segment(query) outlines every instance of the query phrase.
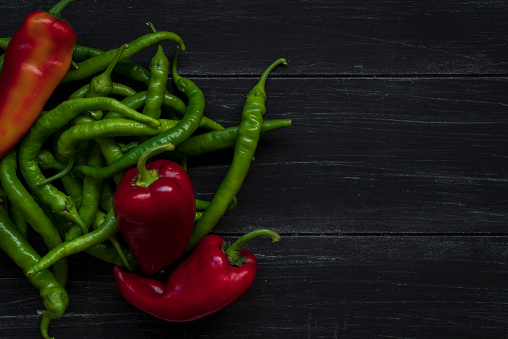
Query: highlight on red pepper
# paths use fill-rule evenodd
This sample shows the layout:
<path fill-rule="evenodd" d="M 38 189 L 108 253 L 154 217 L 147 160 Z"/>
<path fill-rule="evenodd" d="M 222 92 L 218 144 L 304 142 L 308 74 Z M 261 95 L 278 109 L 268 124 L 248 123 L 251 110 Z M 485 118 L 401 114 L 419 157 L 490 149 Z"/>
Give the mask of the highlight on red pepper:
<path fill-rule="evenodd" d="M 172 271 L 166 283 L 130 272 L 125 271 L 115 265 L 114 272 L 118 289 L 123 298 L 138 309 L 163 320 L 173 322 L 187 322 L 200 319 L 219 311 L 232 304 L 245 294 L 253 284 L 257 271 L 257 262 L 254 255 L 243 248 L 250 240 L 264 236 L 269 237 L 273 244 L 280 242 L 280 235 L 272 230 L 260 229 L 246 234 L 230 245 L 217 235 L 211 234 L 201 240 L 186 259 Z"/>
<path fill-rule="evenodd" d="M 125 239 L 128 246 L 143 272 L 147 275 L 163 270 L 177 260 L 185 251 L 192 233 L 196 209 L 194 190 L 191 180 L 183 168 L 177 163 L 167 160 L 156 160 L 145 166 L 147 159 L 160 153 L 174 149 L 174 144 L 166 144 L 152 148 L 143 153 L 137 162 L 137 168 L 133 168 L 126 172 L 119 183 L 113 198 L 113 208 L 120 232 Z"/>
<path fill-rule="evenodd" d="M 25 135 L 42 111 L 45 104 L 70 67 L 74 47 L 77 38 L 76 34 L 69 24 L 46 12 L 36 11 L 27 15 L 21 27 L 15 32 L 6 49 L 4 59 L 3 68 L 0 78 L 0 159 Z"/>

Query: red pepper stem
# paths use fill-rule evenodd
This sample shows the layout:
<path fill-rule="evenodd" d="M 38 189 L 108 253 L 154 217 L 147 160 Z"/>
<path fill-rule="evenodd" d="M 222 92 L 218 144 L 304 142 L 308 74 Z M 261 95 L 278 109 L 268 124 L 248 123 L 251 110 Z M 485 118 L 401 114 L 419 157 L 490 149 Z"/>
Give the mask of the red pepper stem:
<path fill-rule="evenodd" d="M 241 266 L 241 263 L 244 262 L 242 257 L 240 255 L 240 250 L 244 248 L 247 243 L 254 239 L 261 237 L 266 237 L 270 238 L 271 243 L 274 244 L 278 243 L 282 237 L 277 232 L 267 229 L 259 229 L 250 232 L 242 236 L 236 241 L 225 249 L 224 251 L 231 265 L 237 266 Z"/>
<path fill-rule="evenodd" d="M 161 153 L 168 151 L 172 151 L 175 149 L 175 145 L 173 143 L 169 143 L 152 147 L 143 153 L 139 158 L 137 164 L 138 174 L 139 172 L 138 178 L 135 183 L 136 186 L 143 187 L 147 187 L 153 182 L 158 179 L 158 173 L 153 171 L 146 170 L 146 163 L 148 159 Z"/>
<path fill-rule="evenodd" d="M 79 0 L 61 0 L 61 1 L 54 5 L 48 12 L 50 14 L 59 19 L 61 18 L 61 15 L 64 9 L 70 4 Z"/>

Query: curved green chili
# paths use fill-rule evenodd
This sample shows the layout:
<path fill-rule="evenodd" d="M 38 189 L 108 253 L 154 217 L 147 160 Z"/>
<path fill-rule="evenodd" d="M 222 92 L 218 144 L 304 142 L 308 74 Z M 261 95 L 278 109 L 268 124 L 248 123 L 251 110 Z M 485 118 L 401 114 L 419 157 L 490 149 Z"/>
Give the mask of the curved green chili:
<path fill-rule="evenodd" d="M 150 77 L 150 71 L 146 68 L 139 64 L 131 60 L 127 59 L 118 62 L 114 69 L 114 72 L 130 79 L 144 83 L 146 85 L 148 85 Z M 73 56 L 73 60 L 80 62 L 84 61 L 93 57 L 96 57 L 104 54 L 105 52 L 101 50 L 86 46 L 76 44 L 74 49 Z M 2 38 L 0 41 L 0 48 L 6 45 L 6 40 L 11 38 Z"/>
<path fill-rule="evenodd" d="M 196 199 L 196 210 L 201 212 L 207 209 L 210 205 L 210 201 L 200 200 L 201 199 Z M 232 211 L 237 205 L 237 199 L 235 196 L 228 209 L 228 211 Z"/>
<path fill-rule="evenodd" d="M 14 262 L 25 274 L 31 266 L 38 263 L 41 257 L 21 234 L 7 215 L 3 207 L 0 207 L 0 247 Z M 59 284 L 53 275 L 49 270 L 45 269 L 29 276 L 29 280 L 32 285 L 39 290 L 44 303 L 45 309 L 37 312 L 44 317 L 54 319 L 62 317 L 68 305 L 68 296 L 63 286 Z M 60 260 L 52 262 L 55 263 Z"/>
<path fill-rule="evenodd" d="M 174 95 L 166 92 L 164 96 L 163 105 L 174 110 L 178 112 L 183 116 L 187 109 L 186 105 L 181 99 Z M 144 106 L 147 98 L 147 91 L 142 91 L 128 97 L 124 98 L 121 102 L 129 107 L 133 109 L 138 110 Z M 108 112 L 104 118 L 109 118 L 118 117 L 118 113 L 112 112 Z"/>
<path fill-rule="evenodd" d="M 106 68 L 111 62 L 117 52 L 117 49 L 113 49 L 102 54 L 90 58 L 79 63 L 78 64 L 78 68 L 69 70 L 65 77 L 62 79 L 61 83 L 85 79 L 86 78 Z M 140 37 L 127 44 L 130 46 L 121 56 L 120 61 L 127 59 L 146 47 L 164 40 L 171 40 L 177 42 L 182 50 L 185 50 L 185 46 L 182 39 L 174 33 L 165 31 L 160 31 L 155 33 L 151 33 Z"/>
<path fill-rule="evenodd" d="M 72 157 L 78 144 L 83 141 L 116 136 L 152 136 L 157 135 L 169 130 L 177 125 L 178 121 L 162 119 L 158 121 L 162 124 L 158 127 L 153 127 L 131 120 L 123 118 L 111 118 L 92 122 L 75 125 L 63 132 L 59 139 L 57 144 L 58 152 L 65 157 Z"/>
<path fill-rule="evenodd" d="M 29 277 L 33 276 L 44 270 L 60 260 L 70 255 L 82 252 L 91 247 L 99 244 L 107 240 L 112 236 L 117 233 L 118 228 L 112 208 L 107 214 L 106 218 L 100 227 L 95 230 L 63 243 L 51 250 L 42 258 L 28 269 L 25 274 Z"/>
<path fill-rule="evenodd" d="M 147 91 L 147 98 L 142 113 L 157 119 L 161 116 L 161 109 L 164 99 L 169 73 L 170 63 L 163 50 L 161 42 L 157 43 L 157 50 L 150 63 L 150 79 Z M 147 24 L 155 34 L 156 30 L 152 23 L 147 23 Z"/>
<path fill-rule="evenodd" d="M 112 90 L 111 94 L 119 96 L 128 97 L 136 94 L 137 92 L 133 89 L 127 85 L 121 83 L 113 82 L 112 85 Z M 87 97 L 89 90 L 89 84 L 83 86 L 71 94 L 68 99 L 84 98 Z"/>
<path fill-rule="evenodd" d="M 89 229 L 93 223 L 99 207 L 99 203 L 103 184 L 101 180 L 92 177 L 86 176 L 83 180 L 83 195 L 78 212 Z M 104 165 L 104 160 L 97 143 L 94 143 L 90 151 L 88 159 L 88 165 L 94 167 L 100 167 Z"/>
<path fill-rule="evenodd" d="M 82 180 L 79 176 L 72 174 L 68 174 L 60 178 L 61 183 L 65 192 L 74 199 L 77 207 L 79 207 L 81 201 L 82 193 Z M 60 129 L 57 133 L 52 136 L 52 148 L 55 160 L 59 163 L 63 163 L 68 160 L 62 156 L 58 152 L 57 147 L 57 141 L 59 137 L 66 127 Z"/>
<path fill-rule="evenodd" d="M 205 102 L 203 92 L 190 80 L 179 76 L 176 71 L 176 67 L 177 49 L 174 56 L 172 68 L 172 72 L 173 80 L 177 88 L 187 96 L 188 100 L 188 107 L 186 113 L 180 122 L 173 128 L 167 131 L 149 139 L 140 144 L 109 165 L 99 169 L 92 168 L 88 166 L 77 166 L 73 169 L 81 173 L 103 179 L 110 177 L 119 172 L 135 165 L 139 156 L 148 149 L 159 145 L 171 143 L 177 145 L 185 140 L 193 134 L 199 126 L 205 107 Z"/>
<path fill-rule="evenodd" d="M 205 236 L 212 230 L 220 219 L 228 209 L 243 183 L 249 169 L 261 134 L 261 130 L 263 123 L 263 116 L 266 111 L 265 103 L 266 99 L 265 86 L 266 79 L 271 71 L 278 65 L 287 63 L 285 59 L 278 59 L 265 70 L 257 83 L 247 96 L 242 114 L 242 118 L 235 143 L 235 148 L 232 163 L 225 177 L 221 183 L 209 206 L 195 224 L 191 238 L 188 247 L 188 251 L 192 248 Z"/>
<path fill-rule="evenodd" d="M 17 210 L 21 212 L 25 219 L 37 233 L 39 233 L 47 247 L 50 250 L 62 243 L 61 237 L 49 218 L 48 219 L 43 210 L 26 189 L 23 184 L 17 176 L 18 160 L 16 149 L 12 149 L 0 160 L 0 181 L 8 197 L 10 202 Z M 64 287 L 67 280 L 68 271 L 67 266 L 67 260 L 55 263 L 53 272 L 58 282 Z"/>
<path fill-rule="evenodd" d="M 160 124 L 157 120 L 147 117 L 111 98 L 85 98 L 68 100 L 59 105 L 49 112 L 39 117 L 23 139 L 20 148 L 20 164 L 21 172 L 31 191 L 43 202 L 47 204 L 57 213 L 62 213 L 82 227 L 83 231 L 86 232 L 86 226 L 81 219 L 77 211 L 75 201 L 70 197 L 61 192 L 51 184 L 40 186 L 39 183 L 45 181 L 46 178 L 38 165 L 38 156 L 43 144 L 49 136 L 57 132 L 69 123 L 69 121 L 84 111 L 98 109 L 105 109 L 118 111 L 124 115 L 154 124 L 156 126 Z"/>
<path fill-rule="evenodd" d="M 125 266 L 115 247 L 108 241 L 103 242 L 87 248 L 84 252 L 102 261 L 116 265 L 124 268 Z M 66 234 L 74 224 L 65 218 L 50 211 L 45 211 L 47 216 L 51 219 L 53 223 L 59 232 L 62 238 L 65 238 Z M 123 255 L 129 263 L 130 267 L 135 267 L 137 263 L 132 254 L 128 249 L 123 249 Z M 104 219 L 101 220 L 97 217 L 93 226 L 93 229 L 98 228 Z"/>
<path fill-rule="evenodd" d="M 105 71 L 91 79 L 88 92 L 86 93 L 86 97 L 90 98 L 95 97 L 106 97 L 110 95 L 113 91 L 113 83 L 111 79 L 111 75 L 115 66 L 119 60 L 124 51 L 130 47 L 126 44 L 123 44 L 117 51 L 111 62 L 108 66 Z M 95 110 L 90 112 L 91 116 L 98 120 L 103 118 L 103 110 Z"/>
<path fill-rule="evenodd" d="M 49 13 L 57 18 L 61 19 L 61 15 L 64 9 L 67 8 L 68 5 L 74 2 L 79 1 L 77 0 L 62 0 L 60 1 L 51 7 L 51 9 L 47 12 Z"/>
<path fill-rule="evenodd" d="M 28 237 L 28 224 L 22 212 L 11 203 L 9 207 L 11 218 L 14 223 L 22 235 L 25 239 Z"/>
<path fill-rule="evenodd" d="M 211 153 L 226 149 L 233 148 L 238 134 L 239 126 L 230 127 L 220 130 L 212 131 L 193 136 L 189 138 L 177 146 L 176 149 L 168 154 L 168 158 L 173 159 L 182 159 Z M 261 130 L 261 135 L 282 128 L 291 127 L 291 119 L 278 119 L 274 120 L 264 121 Z"/>
<path fill-rule="evenodd" d="M 55 169 L 59 171 L 60 171 L 64 170 L 66 166 L 58 162 L 50 151 L 45 149 L 42 149 L 39 154 L 38 156 L 38 160 L 39 166 L 41 169 Z"/>
<path fill-rule="evenodd" d="M 83 186 L 81 202 L 78 212 L 88 229 L 88 231 L 96 219 L 96 215 L 98 211 L 102 188 L 103 181 L 89 176 L 85 176 L 83 180 Z M 104 162 L 100 149 L 97 143 L 94 142 L 90 150 L 88 158 L 88 166 L 97 167 L 103 166 Z M 69 229 L 66 235 L 66 241 L 74 238 L 84 233 L 80 228 L 75 225 Z"/>

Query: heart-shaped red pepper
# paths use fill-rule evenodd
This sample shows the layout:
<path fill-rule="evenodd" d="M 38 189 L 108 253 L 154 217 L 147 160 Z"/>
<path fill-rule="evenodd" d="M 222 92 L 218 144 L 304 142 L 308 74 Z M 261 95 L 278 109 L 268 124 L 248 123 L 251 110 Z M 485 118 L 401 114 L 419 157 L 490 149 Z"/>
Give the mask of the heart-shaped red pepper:
<path fill-rule="evenodd" d="M 113 208 L 120 231 L 126 241 L 128 246 L 143 272 L 148 275 L 163 270 L 177 260 L 185 251 L 192 233 L 196 209 L 194 192 L 192 182 L 183 167 L 176 163 L 168 160 L 156 160 L 145 166 L 147 158 L 161 152 L 161 149 L 148 151 L 140 157 L 137 168 L 133 168 L 127 171 L 118 185 L 113 201 Z"/>

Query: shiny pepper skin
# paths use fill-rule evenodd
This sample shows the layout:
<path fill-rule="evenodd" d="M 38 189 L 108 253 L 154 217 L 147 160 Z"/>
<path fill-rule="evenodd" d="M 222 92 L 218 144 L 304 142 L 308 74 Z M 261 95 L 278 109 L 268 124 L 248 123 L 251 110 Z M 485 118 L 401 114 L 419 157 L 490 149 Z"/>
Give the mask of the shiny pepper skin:
<path fill-rule="evenodd" d="M 45 12 L 37 11 L 26 16 L 22 25 L 14 34 L 6 49 L 5 54 L 3 68 L 0 78 L 0 159 L 4 156 L 26 133 L 40 114 L 47 101 L 69 69 L 76 40 L 76 34 L 69 24 Z"/>
<path fill-rule="evenodd" d="M 118 267 L 113 268 L 118 289 L 120 293 L 130 304 L 147 313 L 166 321 L 175 322 L 187 322 L 200 319 L 218 311 L 233 303 L 247 292 L 253 283 L 257 272 L 257 261 L 253 254 L 242 248 L 239 253 L 245 260 L 240 266 L 233 266 L 229 261 L 223 249 L 225 241 L 217 235 L 208 235 L 199 242 L 188 257 L 170 274 L 166 284 L 153 279 L 130 272 L 125 271 Z"/>
<path fill-rule="evenodd" d="M 140 181 L 139 173 L 137 168 L 133 168 L 126 172 L 118 186 L 113 199 L 113 207 L 116 219 L 121 233 L 125 239 L 129 248 L 143 271 L 147 275 L 163 270 L 174 262 L 184 253 L 192 233 L 195 216 L 195 197 L 192 182 L 183 168 L 177 163 L 167 160 L 157 160 L 146 165 L 146 170 L 153 175 L 155 180 L 147 184 Z"/>

